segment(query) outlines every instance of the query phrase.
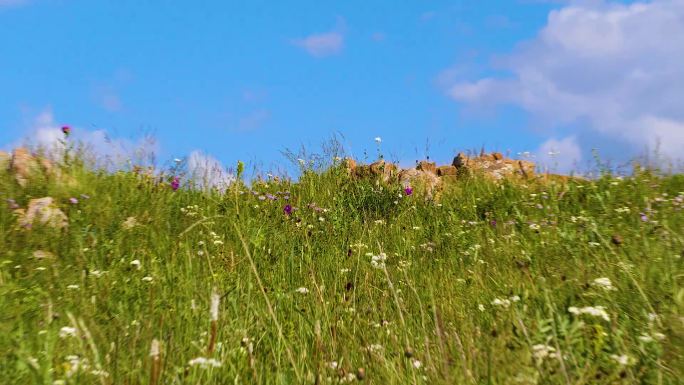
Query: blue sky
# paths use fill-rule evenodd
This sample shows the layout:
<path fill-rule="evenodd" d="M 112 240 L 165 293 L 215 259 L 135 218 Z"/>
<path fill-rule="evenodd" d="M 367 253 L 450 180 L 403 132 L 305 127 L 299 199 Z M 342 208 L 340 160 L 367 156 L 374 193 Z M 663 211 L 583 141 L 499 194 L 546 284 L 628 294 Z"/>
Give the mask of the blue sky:
<path fill-rule="evenodd" d="M 586 160 L 593 146 L 616 160 L 634 155 L 654 140 L 684 144 L 684 118 L 673 99 L 684 94 L 677 67 L 684 59 L 676 45 L 655 48 L 659 32 L 668 36 L 680 29 L 683 18 L 670 20 L 666 14 L 684 15 L 681 0 L 640 3 L 604 1 L 376 1 L 372 2 L 250 1 L 157 2 L 134 0 L 0 0 L 0 144 L 7 148 L 28 137 L 43 135 L 39 131 L 69 124 L 86 139 L 101 138 L 104 131 L 112 140 L 133 145 L 145 134 L 155 135 L 160 162 L 200 151 L 232 166 L 240 158 L 268 169 L 284 162 L 280 150 L 302 146 L 315 150 L 335 133 L 343 134 L 345 147 L 356 157 L 375 153 L 374 137 L 381 136 L 383 153 L 405 164 L 426 156 L 448 163 L 457 150 L 486 148 L 505 152 L 560 153 L 561 169 Z M 643 99 L 655 97 L 648 85 L 669 84 L 662 106 L 643 107 Z M 620 105 L 639 105 L 634 115 L 618 109 L 608 116 L 596 103 L 618 100 Z M 664 31 L 631 32 L 640 18 L 662 23 Z M 656 49 L 673 67 L 644 63 L 642 58 Z M 621 118 L 643 123 L 632 129 L 619 129 Z M 641 51 L 624 43 L 643 38 Z M 629 75 L 645 73 L 638 84 Z M 649 134 L 644 126 L 661 127 Z"/>

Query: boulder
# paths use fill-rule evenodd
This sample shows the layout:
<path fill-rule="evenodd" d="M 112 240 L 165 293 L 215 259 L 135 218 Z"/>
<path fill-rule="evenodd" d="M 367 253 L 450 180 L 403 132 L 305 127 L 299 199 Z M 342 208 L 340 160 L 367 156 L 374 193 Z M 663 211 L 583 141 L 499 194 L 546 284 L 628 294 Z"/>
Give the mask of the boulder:
<path fill-rule="evenodd" d="M 437 174 L 437 167 L 435 162 L 430 162 L 426 160 L 423 160 L 417 163 L 416 169 L 421 171 L 430 172 L 434 174 Z"/>
<path fill-rule="evenodd" d="M 398 172 L 398 168 L 395 164 L 387 162 L 383 160 L 379 160 L 369 165 L 358 165 L 354 167 L 354 175 L 358 178 L 380 178 L 382 181 L 387 182 L 392 179 L 396 177 Z"/>
<path fill-rule="evenodd" d="M 23 187 L 27 186 L 29 180 L 37 175 L 42 174 L 42 167 L 39 161 L 32 155 L 28 149 L 20 147 L 13 150 L 10 166 L 10 171 L 14 174 L 16 181 Z"/>
<path fill-rule="evenodd" d="M 468 174 L 479 173 L 497 180 L 512 177 L 521 177 L 527 179 L 534 177 L 535 164 L 529 161 L 509 159 L 504 157 L 501 153 L 485 154 L 474 157 L 470 157 L 460 152 L 454 159 L 452 164 L 458 171 L 462 171 Z"/>
<path fill-rule="evenodd" d="M 38 223 L 50 227 L 60 229 L 64 228 L 68 226 L 68 218 L 56 205 L 52 197 L 43 197 L 45 198 L 31 199 L 26 210 L 15 210 L 19 217 L 19 225 L 25 228 L 31 228 L 34 223 Z"/>
<path fill-rule="evenodd" d="M 0 151 L 0 171 L 9 169 L 10 164 L 11 160 L 11 156 L 8 152 Z"/>
<path fill-rule="evenodd" d="M 433 198 L 441 187 L 442 182 L 438 176 L 435 173 L 427 171 L 415 169 L 407 169 L 399 172 L 398 178 L 400 183 L 405 187 L 409 186 L 423 190 L 428 198 Z"/>
<path fill-rule="evenodd" d="M 353 175 L 357 166 L 356 161 L 351 158 L 347 157 L 342 160 L 342 167 L 346 170 L 349 175 Z"/>
<path fill-rule="evenodd" d="M 445 166 L 441 166 L 437 167 L 437 175 L 441 177 L 443 176 L 452 175 L 457 175 L 457 171 L 458 171 L 456 167 L 452 165 L 443 165 Z"/>

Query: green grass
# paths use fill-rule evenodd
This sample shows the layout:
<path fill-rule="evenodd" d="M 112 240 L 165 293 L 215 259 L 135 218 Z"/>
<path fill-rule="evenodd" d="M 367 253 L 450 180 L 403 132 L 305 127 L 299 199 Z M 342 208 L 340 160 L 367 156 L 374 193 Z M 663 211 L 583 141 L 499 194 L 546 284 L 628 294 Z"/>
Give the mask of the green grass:
<path fill-rule="evenodd" d="M 401 187 L 351 180 L 338 168 L 305 173 L 297 183 L 267 182 L 234 186 L 225 194 L 171 188 L 132 172 L 98 173 L 74 166 L 63 171 L 75 179 L 73 184 L 42 181 L 22 190 L 8 173 L 0 174 L 0 384 L 249 384 L 333 384 L 347 381 L 380 384 L 673 384 L 684 382 L 684 177 L 640 172 L 623 179 L 611 178 L 555 184 L 493 183 L 473 177 L 446 188 L 438 203 L 424 199 L 420 192 L 399 198 Z M 69 228 L 61 232 L 36 226 L 31 230 L 19 229 L 5 199 L 12 198 L 24 207 L 30 198 L 54 196 L 69 218 Z M 604 305 L 609 320 L 567 309 Z M 212 328 L 210 305 L 213 290 L 221 297 L 216 329 Z M 197 357 L 216 359 L 220 367 L 189 365 Z M 160 355 L 157 363 L 149 354 L 153 340 L 159 341 Z M 54 260 L 32 258 L 36 249 L 55 254 Z M 604 289 L 593 280 L 608 277 L 615 290 Z M 282 211 L 287 202 L 297 208 L 290 217 Z M 128 228 L 123 223 L 132 216 L 138 225 Z M 622 237 L 619 246 L 610 240 L 615 235 Z M 69 197 L 79 197 L 79 204 L 69 204 Z M 214 329 L 215 347 L 208 352 Z M 385 262 L 372 258 L 385 252 Z M 279 199 L 259 199 L 267 193 Z"/>

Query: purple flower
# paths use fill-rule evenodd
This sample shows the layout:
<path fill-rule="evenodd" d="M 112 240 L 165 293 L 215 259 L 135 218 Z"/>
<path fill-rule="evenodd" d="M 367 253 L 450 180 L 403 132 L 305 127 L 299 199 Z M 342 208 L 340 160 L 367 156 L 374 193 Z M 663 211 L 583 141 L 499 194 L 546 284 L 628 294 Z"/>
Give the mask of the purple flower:
<path fill-rule="evenodd" d="M 495 220 L 491 220 L 490 223 L 491 226 L 494 227 L 497 225 L 497 221 Z"/>
<path fill-rule="evenodd" d="M 648 216 L 644 213 L 640 213 L 640 217 L 642 222 L 648 222 Z"/>
<path fill-rule="evenodd" d="M 409 186 L 408 186 L 404 189 L 405 195 L 409 196 L 412 195 L 413 191 L 413 189 Z"/>
<path fill-rule="evenodd" d="M 170 184 L 171 187 L 173 191 L 177 191 L 180 186 L 180 182 L 179 177 L 175 176 Z"/>
<path fill-rule="evenodd" d="M 292 206 L 289 204 L 288 204 L 284 206 L 283 210 L 286 215 L 291 215 L 292 211 Z"/>
<path fill-rule="evenodd" d="M 67 125 L 66 125 L 61 128 L 61 129 L 66 138 L 67 137 L 70 135 L 71 131 L 71 127 Z"/>
<path fill-rule="evenodd" d="M 73 205 L 75 205 L 79 203 L 78 199 L 74 197 L 71 197 L 69 200 L 69 202 Z"/>

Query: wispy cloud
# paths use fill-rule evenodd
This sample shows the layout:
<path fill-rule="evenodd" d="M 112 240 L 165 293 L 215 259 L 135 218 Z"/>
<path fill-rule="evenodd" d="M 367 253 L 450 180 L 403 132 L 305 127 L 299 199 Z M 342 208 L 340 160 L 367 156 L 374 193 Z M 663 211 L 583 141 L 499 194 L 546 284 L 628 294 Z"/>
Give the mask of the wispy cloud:
<path fill-rule="evenodd" d="M 294 39 L 293 44 L 301 48 L 313 57 L 324 57 L 338 54 L 342 51 L 344 43 L 344 35 L 340 32 L 326 32 L 328 33 L 313 34 L 301 39 Z"/>
<path fill-rule="evenodd" d="M 81 143 L 87 151 L 87 155 L 96 163 L 101 166 L 114 168 L 124 166 L 130 161 L 138 164 L 151 163 L 158 148 L 156 141 L 149 137 L 145 137 L 135 140 L 112 137 L 104 129 L 91 130 L 77 126 L 72 126 L 71 143 Z M 16 142 L 9 144 L 8 149 L 20 146 L 28 146 L 43 150 L 44 154 L 53 159 L 61 159 L 65 150 L 64 136 L 61 130 L 61 124 L 57 122 L 50 107 L 37 114 L 27 127 L 25 136 Z"/>
<path fill-rule="evenodd" d="M 187 162 L 188 173 L 191 181 L 199 188 L 206 189 L 216 188 L 220 190 L 224 190 L 234 182 L 236 178 L 232 173 L 228 172 L 218 160 L 209 155 L 207 155 L 200 151 L 193 151 L 189 156 Z"/>
<path fill-rule="evenodd" d="M 684 2 L 677 0 L 657 0 L 627 4 L 601 0 L 571 3 L 551 12 L 546 25 L 535 38 L 520 45 L 515 52 L 496 61 L 497 68 L 510 71 L 506 78 L 492 77 L 453 83 L 448 92 L 452 98 L 469 106 L 489 106 L 497 104 L 512 104 L 526 110 L 542 126 L 557 132 L 579 125 L 586 127 L 584 134 L 573 140 L 575 145 L 581 144 L 585 152 L 597 142 L 610 140 L 612 147 L 619 146 L 633 150 L 643 150 L 643 146 L 654 148 L 660 143 L 659 149 L 666 155 L 681 157 L 681 150 L 684 146 L 684 111 L 681 107 L 684 92 Z M 569 146 L 571 142 L 551 144 Z"/>

